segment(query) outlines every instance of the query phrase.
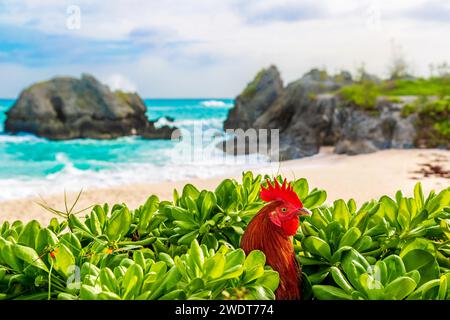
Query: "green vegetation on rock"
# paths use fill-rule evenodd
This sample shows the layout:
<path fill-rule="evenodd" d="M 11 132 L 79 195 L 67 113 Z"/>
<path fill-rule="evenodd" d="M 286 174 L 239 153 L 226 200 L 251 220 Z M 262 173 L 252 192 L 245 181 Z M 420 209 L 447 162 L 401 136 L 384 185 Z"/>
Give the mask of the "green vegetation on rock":
<path fill-rule="evenodd" d="M 263 68 L 257 74 L 253 80 L 249 83 L 247 85 L 243 92 L 241 94 L 242 97 L 247 98 L 251 98 L 257 91 L 257 86 L 258 84 L 261 80 L 264 75 L 267 71 L 267 70 Z"/>
<path fill-rule="evenodd" d="M 380 94 L 380 89 L 378 85 L 374 82 L 365 80 L 360 83 L 342 87 L 338 92 L 338 95 L 345 101 L 349 103 L 353 106 L 361 107 L 366 110 L 374 110 L 376 106 L 377 99 Z"/>

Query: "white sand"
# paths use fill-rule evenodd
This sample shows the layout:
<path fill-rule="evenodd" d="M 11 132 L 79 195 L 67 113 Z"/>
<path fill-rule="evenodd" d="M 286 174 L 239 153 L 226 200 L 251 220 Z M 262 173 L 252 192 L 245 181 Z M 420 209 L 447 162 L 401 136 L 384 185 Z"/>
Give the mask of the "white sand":
<path fill-rule="evenodd" d="M 450 186 L 450 179 L 432 176 L 426 178 L 415 172 L 421 168 L 420 164 L 431 163 L 438 164 L 450 171 L 450 151 L 431 149 L 387 150 L 369 154 L 353 156 L 337 155 L 332 153 L 330 148 L 323 148 L 320 154 L 312 157 L 282 162 L 277 168 L 270 167 L 256 169 L 254 172 L 272 175 L 278 173 L 289 179 L 299 178 L 303 177 L 308 179 L 310 188 L 317 187 L 327 191 L 329 203 L 339 198 L 347 199 L 354 198 L 358 204 L 385 194 L 393 196 L 397 190 L 401 189 L 406 195 L 411 195 L 416 181 L 421 181 L 425 192 L 432 190 L 441 190 Z M 168 182 L 153 184 L 126 185 L 107 189 L 88 190 L 84 192 L 76 208 L 81 209 L 97 203 L 102 204 L 126 203 L 130 208 L 135 208 L 144 203 L 148 196 L 153 194 L 157 195 L 162 199 L 171 199 L 174 187 L 179 190 L 187 183 L 192 183 L 201 189 L 213 190 L 224 177 L 216 177 L 207 180 L 193 179 L 188 181 Z M 45 222 L 54 216 L 36 204 L 41 199 L 20 199 L 0 202 L 0 223 L 4 220 L 11 220 L 19 219 L 27 221 L 33 219 Z M 45 201 L 52 207 L 63 210 L 64 206 L 63 189 L 60 194 L 44 196 Z M 72 203 L 78 193 L 68 193 L 68 203 Z M 234 173 L 226 177 L 240 179 L 240 175 Z"/>

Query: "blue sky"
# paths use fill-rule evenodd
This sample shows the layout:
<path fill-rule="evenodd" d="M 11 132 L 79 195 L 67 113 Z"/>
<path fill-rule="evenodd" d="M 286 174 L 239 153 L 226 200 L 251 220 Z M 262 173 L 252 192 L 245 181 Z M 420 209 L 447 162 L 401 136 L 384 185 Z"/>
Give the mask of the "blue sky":
<path fill-rule="evenodd" d="M 16 97 L 23 88 L 34 82 L 60 75 L 78 76 L 84 72 L 90 73 L 107 83 L 114 89 L 136 90 L 144 97 L 234 97 L 261 67 L 276 63 L 286 83 L 294 80 L 313 67 L 326 67 L 331 73 L 344 69 L 353 71 L 364 62 L 367 70 L 385 76 L 392 55 L 401 53 L 410 65 L 412 74 L 428 75 L 429 64 L 450 61 L 450 47 L 446 39 L 450 31 L 450 3 L 444 0 L 303 0 L 177 0 L 154 1 L 150 0 L 108 1 L 66 0 L 0 0 L 0 97 Z M 71 28 L 73 21 L 79 22 L 79 27 Z M 80 12 L 74 15 L 72 5 Z"/>

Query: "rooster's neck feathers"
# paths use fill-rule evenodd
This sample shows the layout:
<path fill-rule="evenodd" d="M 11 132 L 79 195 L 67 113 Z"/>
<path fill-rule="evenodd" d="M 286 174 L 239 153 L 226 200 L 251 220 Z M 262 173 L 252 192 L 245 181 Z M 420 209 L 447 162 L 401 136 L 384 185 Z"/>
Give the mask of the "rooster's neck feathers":
<path fill-rule="evenodd" d="M 300 269 L 296 260 L 293 246 L 291 238 L 283 234 L 280 228 L 275 228 L 273 224 L 270 220 L 269 216 L 281 202 L 279 201 L 270 202 L 258 212 L 248 225 L 241 240 L 241 247 L 247 254 L 253 250 L 261 250 L 266 256 L 266 263 L 279 273 L 280 277 L 280 284 L 276 293 L 277 299 L 300 299 L 300 294 L 299 283 L 301 274 Z"/>

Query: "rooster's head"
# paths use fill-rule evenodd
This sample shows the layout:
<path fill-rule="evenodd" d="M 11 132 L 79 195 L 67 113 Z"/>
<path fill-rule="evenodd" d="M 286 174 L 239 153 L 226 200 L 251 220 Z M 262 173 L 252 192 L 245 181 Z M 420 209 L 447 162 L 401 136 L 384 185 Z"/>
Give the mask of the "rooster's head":
<path fill-rule="evenodd" d="M 264 201 L 273 204 L 269 207 L 273 209 L 268 213 L 270 220 L 276 227 L 281 228 L 282 232 L 287 236 L 291 236 L 296 234 L 299 224 L 299 216 L 303 215 L 310 214 L 310 211 L 303 207 L 302 203 L 298 196 L 293 189 L 290 183 L 287 183 L 286 178 L 281 186 L 275 178 L 273 186 L 267 178 L 267 187 L 262 187 L 260 194 L 261 199 Z"/>

